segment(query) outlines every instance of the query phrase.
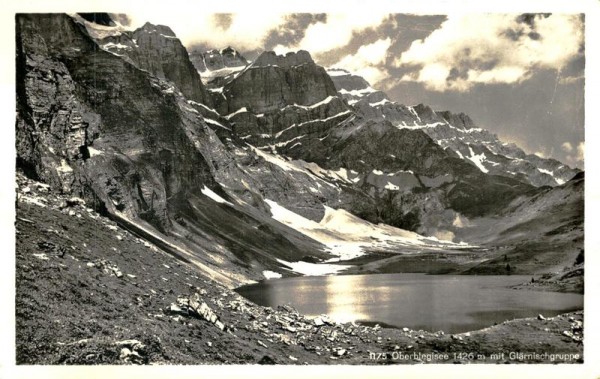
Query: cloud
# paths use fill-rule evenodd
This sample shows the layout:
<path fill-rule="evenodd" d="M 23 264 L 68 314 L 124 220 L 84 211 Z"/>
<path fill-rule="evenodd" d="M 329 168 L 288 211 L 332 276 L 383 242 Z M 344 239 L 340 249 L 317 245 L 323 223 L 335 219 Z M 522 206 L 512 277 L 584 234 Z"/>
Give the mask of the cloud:
<path fill-rule="evenodd" d="M 584 164 L 585 156 L 585 144 L 584 142 L 580 142 L 574 150 L 572 146 L 571 145 L 571 150 L 569 152 L 575 154 L 568 154 L 566 157 L 566 162 L 571 165 L 574 166 L 578 167 L 583 168 Z"/>
<path fill-rule="evenodd" d="M 328 14 L 325 21 L 316 23 L 309 26 L 304 33 L 304 38 L 299 42 L 298 47 L 316 54 L 322 53 L 348 44 L 352 38 L 353 32 L 362 30 L 371 27 L 378 27 L 389 15 L 378 13 L 362 12 L 360 13 L 338 14 Z"/>
<path fill-rule="evenodd" d="M 279 25 L 277 29 L 273 30 L 265 41 L 265 49 L 272 50 L 274 46 L 281 45 L 297 45 L 304 36 L 304 31 L 312 24 L 325 21 L 327 18 L 327 14 L 299 13 L 293 13 L 285 15 L 285 23 Z"/>
<path fill-rule="evenodd" d="M 326 18 L 315 23 L 310 24 L 304 31 L 303 38 L 297 43 L 288 45 L 282 44 L 276 46 L 274 50 L 283 53 L 302 49 L 308 51 L 315 56 L 347 45 L 351 40 L 354 34 L 369 28 L 375 28 L 382 24 L 391 15 L 382 13 L 374 13 L 368 12 L 337 14 L 327 14 Z"/>
<path fill-rule="evenodd" d="M 561 149 L 566 152 L 569 153 L 573 150 L 573 147 L 571 143 L 569 142 L 565 142 L 561 145 Z"/>
<path fill-rule="evenodd" d="M 199 44 L 219 48 L 230 45 L 238 49 L 254 50 L 263 48 L 264 42 L 272 31 L 277 29 L 279 25 L 285 23 L 287 15 L 278 13 L 261 12 L 259 20 L 254 13 L 235 13 L 229 14 L 207 13 L 201 10 L 194 11 L 193 7 L 184 14 L 172 12 L 163 12 L 157 11 L 151 7 L 146 8 L 129 15 L 131 19 L 131 26 L 138 27 L 148 21 L 152 23 L 166 25 L 172 28 L 183 44 L 189 47 L 195 44 Z"/>
<path fill-rule="evenodd" d="M 585 146 L 584 142 L 581 142 L 577 147 L 577 157 L 576 155 L 577 160 L 582 161 L 584 160 L 585 154 Z"/>
<path fill-rule="evenodd" d="M 581 55 L 581 47 L 583 43 L 583 22 L 579 15 L 530 15 L 526 17 L 517 17 L 513 14 L 468 14 L 466 15 L 452 15 L 436 30 L 423 40 L 415 40 L 408 49 L 395 61 L 396 65 L 406 68 L 410 71 L 402 77 L 402 81 L 414 81 L 423 83 L 427 89 L 438 91 L 468 91 L 474 84 L 518 83 L 530 78 L 536 68 L 560 69 L 568 65 L 571 60 Z"/>
<path fill-rule="evenodd" d="M 386 38 L 367 45 L 361 46 L 356 53 L 344 56 L 336 63 L 331 66 L 347 69 L 364 78 L 371 84 L 375 84 L 388 76 L 388 73 L 384 66 L 385 65 L 389 47 L 391 46 L 392 42 L 391 38 Z"/>

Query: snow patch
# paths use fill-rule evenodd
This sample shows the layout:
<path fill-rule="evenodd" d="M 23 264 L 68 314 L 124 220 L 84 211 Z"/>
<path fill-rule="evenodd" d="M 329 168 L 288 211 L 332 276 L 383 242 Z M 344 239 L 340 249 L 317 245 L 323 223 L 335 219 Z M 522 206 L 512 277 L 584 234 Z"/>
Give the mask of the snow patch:
<path fill-rule="evenodd" d="M 380 101 L 375 103 L 369 103 L 370 106 L 374 107 L 381 106 L 387 103 L 392 103 L 391 101 L 387 99 L 384 99 Z M 384 117 L 386 116 L 384 115 L 383 115 Z"/>
<path fill-rule="evenodd" d="M 348 269 L 351 265 L 343 265 L 320 263 L 318 264 L 300 261 L 296 262 L 288 262 L 284 260 L 277 259 L 278 262 L 288 267 L 292 270 L 303 275 L 308 276 L 322 276 L 327 275 L 336 274 L 341 271 Z"/>
<path fill-rule="evenodd" d="M 76 13 L 68 13 L 68 15 L 84 26 L 91 37 L 98 40 L 111 36 L 117 36 L 121 35 L 123 31 L 134 30 L 129 27 L 125 27 L 115 20 L 112 21 L 116 24 L 113 26 L 108 26 L 102 25 L 87 21 L 82 17 Z"/>
<path fill-rule="evenodd" d="M 335 115 L 328 117 L 324 119 L 317 119 L 304 122 L 303 122 L 297 125 L 299 126 L 303 126 L 304 125 L 313 123 L 318 122 L 326 122 L 344 115 L 352 113 L 350 110 L 346 110 Z"/>
<path fill-rule="evenodd" d="M 300 108 L 305 110 L 312 109 L 316 108 L 322 105 L 327 104 L 337 97 L 338 96 L 328 96 L 327 98 L 321 101 L 308 106 L 301 105 L 297 104 L 289 105 L 283 108 L 284 109 L 288 107 L 295 107 Z"/>
<path fill-rule="evenodd" d="M 268 270 L 264 270 L 262 273 L 265 278 L 265 279 L 269 280 L 270 279 L 277 279 L 282 277 L 283 276 L 279 273 L 272 271 Z"/>
<path fill-rule="evenodd" d="M 65 159 L 61 159 L 61 165 L 57 167 L 57 171 L 64 173 L 66 173 L 73 172 L 73 171 L 72 167 L 68 165 Z"/>
<path fill-rule="evenodd" d="M 411 114 L 413 114 L 418 120 L 420 124 L 422 121 L 420 117 L 416 111 L 415 111 L 414 107 L 410 106 L 407 107 L 407 108 Z"/>
<path fill-rule="evenodd" d="M 215 93 L 223 93 L 223 87 L 220 87 L 216 88 L 209 88 L 208 91 Z"/>
<path fill-rule="evenodd" d="M 191 100 L 187 100 L 188 104 L 202 107 L 203 108 L 218 116 L 220 116 L 220 114 L 214 109 L 209 107 L 204 104 Z"/>
<path fill-rule="evenodd" d="M 327 74 L 330 76 L 334 77 L 335 76 L 348 76 L 351 74 L 347 71 L 342 69 L 330 69 L 332 70 L 327 70 Z"/>
<path fill-rule="evenodd" d="M 90 155 L 90 157 L 99 156 L 104 154 L 105 153 L 90 146 L 87 146 L 88 151 Z"/>
<path fill-rule="evenodd" d="M 100 46 L 105 50 L 108 49 L 112 48 L 123 49 L 131 49 L 131 46 L 126 45 L 118 43 L 109 42 Z"/>
<path fill-rule="evenodd" d="M 459 214 L 456 214 L 456 216 L 452 224 L 453 226 L 458 228 L 462 228 L 464 227 L 466 223 L 463 219 Z"/>
<path fill-rule="evenodd" d="M 248 112 L 247 108 L 245 107 L 243 107 L 234 112 L 225 116 L 225 118 L 229 120 L 231 118 L 237 114 L 241 113 L 245 113 Z"/>
<path fill-rule="evenodd" d="M 388 182 L 385 186 L 384 188 L 389 190 L 393 190 L 396 191 L 400 189 L 399 187 L 395 185 L 390 182 Z"/>
<path fill-rule="evenodd" d="M 479 154 L 475 154 L 471 146 L 469 146 L 469 149 L 471 156 L 466 158 L 473 162 L 482 172 L 487 173 L 490 171 L 483 165 L 483 163 L 486 159 L 486 157 L 484 153 Z"/>
<path fill-rule="evenodd" d="M 554 172 L 540 168 L 537 168 L 538 171 L 542 173 L 546 174 L 552 177 L 558 185 L 561 185 L 565 183 L 566 181 L 562 179 L 555 177 L 555 176 Z"/>
<path fill-rule="evenodd" d="M 378 91 L 369 86 L 363 89 L 357 90 L 353 90 L 349 91 L 345 89 L 342 89 L 338 91 L 341 94 L 350 95 L 356 97 L 362 97 L 367 94 L 373 93 Z"/>
<path fill-rule="evenodd" d="M 204 121 L 207 123 L 218 126 L 219 127 L 223 128 L 227 130 L 231 130 L 229 128 L 223 125 L 217 121 L 213 120 L 214 119 L 206 118 L 205 116 Z"/>
<path fill-rule="evenodd" d="M 230 202 L 224 199 L 220 196 L 207 187 L 205 185 L 201 191 L 201 193 L 215 201 L 215 202 L 225 204 L 232 206 L 234 205 Z"/>
<path fill-rule="evenodd" d="M 216 70 L 210 70 L 208 69 L 204 71 L 198 71 L 203 81 L 209 81 L 214 78 L 219 77 L 224 77 L 229 75 L 238 73 L 243 70 L 247 66 L 243 65 L 238 66 L 230 67 L 224 67 L 220 69 Z"/>
<path fill-rule="evenodd" d="M 320 222 L 313 221 L 291 211 L 271 200 L 265 199 L 270 208 L 272 218 L 288 226 L 326 246 L 325 250 L 331 254 L 333 258 L 325 262 L 333 262 L 349 260 L 365 254 L 366 249 L 378 248 L 398 251 L 400 247 L 438 247 L 443 246 L 449 248 L 456 247 L 453 243 L 425 237 L 418 234 L 383 224 L 376 225 L 361 219 L 346 211 L 325 206 L 325 214 Z"/>

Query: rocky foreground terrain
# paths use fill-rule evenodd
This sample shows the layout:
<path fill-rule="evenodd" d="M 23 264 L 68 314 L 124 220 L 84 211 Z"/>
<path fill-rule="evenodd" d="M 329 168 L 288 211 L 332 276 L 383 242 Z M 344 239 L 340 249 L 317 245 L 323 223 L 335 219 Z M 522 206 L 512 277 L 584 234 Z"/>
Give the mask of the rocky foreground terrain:
<path fill-rule="evenodd" d="M 16 228 L 17 249 L 16 306 L 17 364 L 243 364 L 375 364 L 454 363 L 574 363 L 583 361 L 583 311 L 547 318 L 540 314 L 539 318 L 510 320 L 482 330 L 459 334 L 364 326 L 351 323 L 339 324 L 325 317 L 307 318 L 285 304 L 275 309 L 255 305 L 198 271 L 195 266 L 164 251 L 90 209 L 81 199 L 65 197 L 49 186 L 19 176 Z"/>

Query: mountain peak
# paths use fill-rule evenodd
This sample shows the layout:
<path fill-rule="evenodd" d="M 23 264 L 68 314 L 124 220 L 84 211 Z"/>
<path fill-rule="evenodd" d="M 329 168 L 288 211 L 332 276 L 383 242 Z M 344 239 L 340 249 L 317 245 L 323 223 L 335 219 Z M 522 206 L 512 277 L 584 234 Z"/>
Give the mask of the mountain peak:
<path fill-rule="evenodd" d="M 229 55 L 238 56 L 240 55 L 238 51 L 232 47 L 231 46 L 227 46 L 227 47 L 220 50 L 219 53 L 222 55 Z"/>
<path fill-rule="evenodd" d="M 173 31 L 170 27 L 163 25 L 156 25 L 149 22 L 146 22 L 142 27 L 136 30 L 137 31 L 146 31 L 144 32 L 152 33 L 156 32 L 169 37 L 176 37 L 175 33 Z"/>
<path fill-rule="evenodd" d="M 311 64 L 315 64 L 309 52 L 304 50 L 300 50 L 296 52 L 289 52 L 284 55 L 279 55 L 272 51 L 266 51 L 261 54 L 256 60 L 253 64 L 253 66 L 258 67 L 262 67 L 270 65 L 274 65 L 284 67 L 298 66 L 299 65 L 308 63 Z"/>
<path fill-rule="evenodd" d="M 105 26 L 113 26 L 117 25 L 115 23 L 108 13 L 78 13 L 78 15 L 87 21 L 100 25 Z"/>
<path fill-rule="evenodd" d="M 456 127 L 462 128 L 468 130 L 474 128 L 475 124 L 471 118 L 466 114 L 462 112 L 456 114 L 449 111 L 436 111 L 440 115 L 449 123 Z"/>
<path fill-rule="evenodd" d="M 221 49 L 212 49 L 207 51 L 193 50 L 190 54 L 190 59 L 198 71 L 205 77 L 209 79 L 214 79 L 213 75 L 219 76 L 221 75 L 225 76 L 232 73 L 240 70 L 249 64 L 244 56 L 231 46 L 226 47 Z"/>

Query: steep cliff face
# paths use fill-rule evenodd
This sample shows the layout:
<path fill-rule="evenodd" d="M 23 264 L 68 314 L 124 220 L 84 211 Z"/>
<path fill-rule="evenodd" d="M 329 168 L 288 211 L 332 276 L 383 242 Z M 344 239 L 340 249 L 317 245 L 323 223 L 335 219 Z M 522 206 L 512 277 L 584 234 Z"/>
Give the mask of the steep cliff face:
<path fill-rule="evenodd" d="M 125 223 L 166 236 L 174 246 L 190 252 L 200 265 L 224 266 L 233 283 L 262 276 L 260 267 L 273 269 L 279 267 L 276 257 L 294 261 L 311 251 L 318 256 L 318 245 L 271 219 L 268 209 L 259 193 L 260 184 L 240 168 L 231 149 L 224 145 L 197 109 L 207 107 L 184 97 L 172 84 L 142 70 L 121 57 L 98 48 L 82 26 L 66 15 L 40 15 L 17 15 L 18 116 L 16 125 L 18 165 L 37 177 L 68 194 L 83 197 L 89 204 Z"/>
<path fill-rule="evenodd" d="M 235 79 L 225 85 L 223 89 L 223 94 L 227 104 L 217 108 L 227 113 L 232 113 L 244 108 L 257 114 L 280 109 L 290 104 L 309 105 L 316 103 L 330 96 L 336 96 L 336 89 L 323 68 L 315 64 L 307 51 L 300 51 L 296 53 L 289 53 L 285 56 L 279 56 L 272 52 L 264 52 L 252 64 L 235 76 Z"/>
<path fill-rule="evenodd" d="M 96 138 L 100 128 L 100 116 L 73 95 L 77 90 L 77 86 L 64 62 L 53 58 L 58 55 L 68 59 L 80 54 L 88 54 L 94 51 L 94 43 L 82 37 L 76 27 L 67 17 L 39 16 L 39 27 L 60 31 L 60 35 L 49 36 L 47 40 L 41 37 L 38 31 L 38 25 L 32 24 L 27 16 L 17 16 L 16 22 L 17 42 L 17 107 L 16 142 L 18 162 L 32 174 L 65 191 L 69 191 L 80 181 L 68 162 L 82 162 L 89 154 L 87 147 Z"/>
<path fill-rule="evenodd" d="M 151 73 L 157 77 L 171 82 L 189 99 L 211 106 L 211 99 L 203 85 L 199 74 L 189 59 L 187 51 L 169 27 L 161 25 L 155 25 L 148 23 L 133 31 L 124 31 L 117 35 L 109 36 L 98 40 L 99 46 L 103 49 L 122 57 L 126 57 L 128 61 L 137 67 Z"/>

